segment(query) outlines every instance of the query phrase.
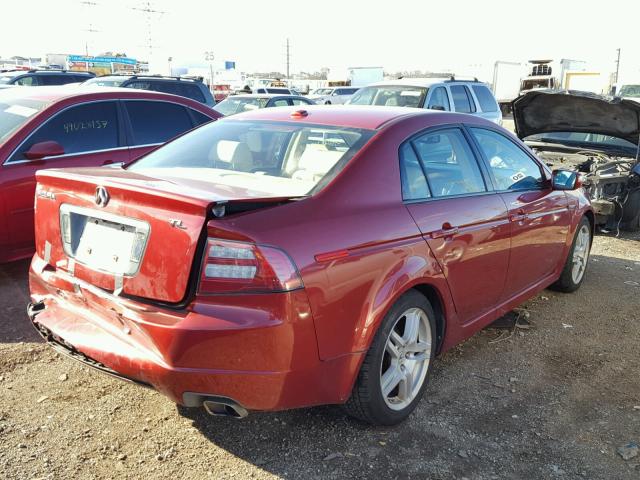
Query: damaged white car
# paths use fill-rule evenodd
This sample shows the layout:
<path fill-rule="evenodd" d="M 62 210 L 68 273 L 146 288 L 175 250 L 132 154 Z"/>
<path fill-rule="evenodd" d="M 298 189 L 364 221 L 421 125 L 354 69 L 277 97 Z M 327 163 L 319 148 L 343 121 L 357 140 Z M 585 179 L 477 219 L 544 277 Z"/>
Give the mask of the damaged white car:
<path fill-rule="evenodd" d="M 567 92 L 533 91 L 519 97 L 512 103 L 516 134 L 552 169 L 573 169 L 583 174 L 585 190 L 589 196 L 596 215 L 596 223 L 602 230 L 640 230 L 640 165 L 639 160 L 640 146 L 640 103 L 615 97 L 607 97 L 581 92 Z"/>

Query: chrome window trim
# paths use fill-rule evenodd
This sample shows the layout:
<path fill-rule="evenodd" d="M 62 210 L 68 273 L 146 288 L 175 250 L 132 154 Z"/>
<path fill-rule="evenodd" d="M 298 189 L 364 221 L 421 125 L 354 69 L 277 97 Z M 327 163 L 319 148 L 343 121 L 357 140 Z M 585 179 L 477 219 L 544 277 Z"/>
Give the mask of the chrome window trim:
<path fill-rule="evenodd" d="M 99 153 L 120 151 L 130 149 L 126 146 L 124 147 L 119 147 L 106 149 L 102 149 L 82 152 L 65 154 L 55 156 L 51 156 L 43 157 L 42 159 L 32 160 L 27 159 L 10 162 L 7 163 L 8 166 L 13 165 L 27 164 L 28 163 L 44 160 L 55 160 L 68 157 L 75 156 L 81 156 Z"/>

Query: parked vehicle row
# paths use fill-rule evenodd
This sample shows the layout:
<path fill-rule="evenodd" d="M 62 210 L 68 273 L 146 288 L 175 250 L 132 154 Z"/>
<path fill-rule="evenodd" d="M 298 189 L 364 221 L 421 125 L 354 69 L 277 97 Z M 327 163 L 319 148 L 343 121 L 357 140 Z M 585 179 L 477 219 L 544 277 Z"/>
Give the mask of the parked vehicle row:
<path fill-rule="evenodd" d="M 247 111 L 263 108 L 267 108 L 285 106 L 302 106 L 315 104 L 313 101 L 305 97 L 295 95 L 275 94 L 250 94 L 248 95 L 238 95 L 230 96 L 216 105 L 214 108 L 220 114 L 227 116 Z"/>

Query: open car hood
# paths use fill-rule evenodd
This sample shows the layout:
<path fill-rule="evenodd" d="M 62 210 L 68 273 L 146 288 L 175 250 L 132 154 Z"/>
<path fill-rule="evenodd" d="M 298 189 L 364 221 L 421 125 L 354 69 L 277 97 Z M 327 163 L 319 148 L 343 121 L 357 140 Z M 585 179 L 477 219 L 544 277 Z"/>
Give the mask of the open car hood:
<path fill-rule="evenodd" d="M 637 145 L 640 140 L 640 103 L 629 100 L 592 94 L 586 92 L 566 91 L 555 92 L 545 91 L 531 91 L 515 99 L 512 104 L 515 126 L 515 131 L 518 137 L 522 139 L 535 134 L 554 132 L 577 132 L 599 134 L 620 138 Z"/>

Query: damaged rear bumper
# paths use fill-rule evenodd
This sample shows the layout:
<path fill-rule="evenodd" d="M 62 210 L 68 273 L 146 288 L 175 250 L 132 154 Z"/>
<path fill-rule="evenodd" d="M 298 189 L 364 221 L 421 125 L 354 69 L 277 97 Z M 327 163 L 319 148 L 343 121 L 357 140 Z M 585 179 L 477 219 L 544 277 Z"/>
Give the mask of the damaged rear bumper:
<path fill-rule="evenodd" d="M 341 403 L 347 399 L 361 359 L 360 355 L 349 355 L 329 361 L 319 361 L 314 325 L 304 290 L 268 295 L 216 296 L 195 302 L 186 309 L 171 310 L 112 295 L 50 266 L 36 255 L 30 269 L 31 302 L 28 313 L 33 325 L 51 346 L 62 353 L 110 375 L 156 389 L 177 403 L 193 407 L 201 405 L 208 397 L 225 398 L 248 410 L 279 410 L 320 404 Z"/>

